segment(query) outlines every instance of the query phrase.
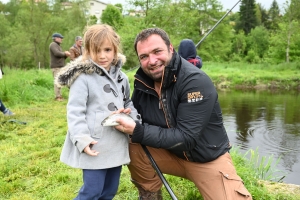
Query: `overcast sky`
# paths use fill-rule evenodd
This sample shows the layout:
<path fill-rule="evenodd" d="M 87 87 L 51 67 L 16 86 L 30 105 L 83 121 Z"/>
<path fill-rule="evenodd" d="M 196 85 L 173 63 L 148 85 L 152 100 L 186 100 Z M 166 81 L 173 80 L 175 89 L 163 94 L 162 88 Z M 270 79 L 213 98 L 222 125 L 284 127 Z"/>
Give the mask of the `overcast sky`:
<path fill-rule="evenodd" d="M 225 10 L 230 9 L 239 1 L 237 0 L 219 0 Z M 256 3 L 260 3 L 265 9 L 269 9 L 273 1 L 274 0 L 256 0 Z M 99 0 L 106 3 L 116 4 L 117 3 L 126 4 L 126 1 L 124 0 Z M 276 0 L 280 8 L 282 6 L 286 0 Z M 238 11 L 240 2 L 233 10 L 234 11 Z M 5 3 L 9 2 L 9 0 L 0 0 L 1 2 Z"/>

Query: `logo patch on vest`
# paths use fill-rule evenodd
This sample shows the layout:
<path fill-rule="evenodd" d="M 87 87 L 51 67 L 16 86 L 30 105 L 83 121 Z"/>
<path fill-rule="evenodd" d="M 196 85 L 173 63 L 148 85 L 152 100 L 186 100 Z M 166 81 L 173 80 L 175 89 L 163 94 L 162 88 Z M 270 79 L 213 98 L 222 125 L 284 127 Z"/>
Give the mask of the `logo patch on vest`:
<path fill-rule="evenodd" d="M 203 96 L 200 92 L 200 91 L 198 92 L 192 92 L 187 94 L 187 99 L 188 103 L 197 102 L 203 100 Z"/>

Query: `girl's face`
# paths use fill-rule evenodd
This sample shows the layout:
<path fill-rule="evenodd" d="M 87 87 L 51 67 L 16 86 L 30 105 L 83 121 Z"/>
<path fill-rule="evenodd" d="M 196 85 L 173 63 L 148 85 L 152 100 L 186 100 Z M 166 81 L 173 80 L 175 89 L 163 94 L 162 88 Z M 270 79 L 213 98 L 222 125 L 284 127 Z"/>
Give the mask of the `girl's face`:
<path fill-rule="evenodd" d="M 96 53 L 96 58 L 93 59 L 96 63 L 104 68 L 108 71 L 109 71 L 114 58 L 115 52 L 114 54 L 114 49 L 111 43 L 106 40 L 105 40 L 100 47 L 99 47 L 97 52 Z"/>

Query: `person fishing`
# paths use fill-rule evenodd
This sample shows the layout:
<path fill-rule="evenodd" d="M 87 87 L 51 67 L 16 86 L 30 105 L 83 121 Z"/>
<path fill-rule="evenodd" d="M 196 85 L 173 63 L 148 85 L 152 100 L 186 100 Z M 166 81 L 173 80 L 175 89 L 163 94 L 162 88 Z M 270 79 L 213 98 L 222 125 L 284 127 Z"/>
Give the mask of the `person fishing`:
<path fill-rule="evenodd" d="M 113 199 L 118 189 L 122 165 L 128 164 L 130 160 L 128 149 L 128 143 L 129 137 L 121 132 L 110 126 L 102 126 L 101 123 L 107 116 L 119 109 L 124 109 L 124 113 L 130 114 L 133 119 L 138 120 L 139 116 L 130 98 L 130 88 L 128 77 L 120 70 L 126 60 L 125 56 L 120 53 L 120 38 L 111 26 L 105 24 L 89 26 L 84 35 L 85 50 L 83 56 L 68 64 L 60 70 L 56 78 L 55 83 L 59 86 L 67 86 L 70 88 L 67 108 L 67 115 L 68 129 L 60 158 L 62 162 L 72 167 L 82 169 L 83 177 L 83 184 L 75 200 Z"/>
<path fill-rule="evenodd" d="M 178 48 L 178 54 L 183 58 L 194 65 L 200 69 L 202 68 L 202 59 L 197 54 L 196 48 L 193 41 L 189 39 L 183 39 L 180 43 L 179 47 Z"/>

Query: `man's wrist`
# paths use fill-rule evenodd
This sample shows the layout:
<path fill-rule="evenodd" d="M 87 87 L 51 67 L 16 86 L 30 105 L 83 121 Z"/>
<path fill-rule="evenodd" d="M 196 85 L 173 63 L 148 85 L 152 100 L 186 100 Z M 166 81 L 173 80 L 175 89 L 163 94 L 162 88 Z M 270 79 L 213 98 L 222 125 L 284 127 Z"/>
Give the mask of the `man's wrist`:
<path fill-rule="evenodd" d="M 136 125 L 131 136 L 132 142 L 136 143 L 140 143 L 143 139 L 144 131 L 144 126 L 142 124 L 141 125 L 139 121 L 135 121 L 136 123 Z"/>

